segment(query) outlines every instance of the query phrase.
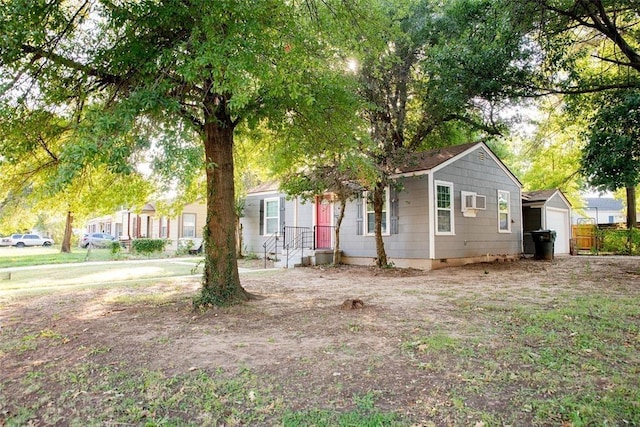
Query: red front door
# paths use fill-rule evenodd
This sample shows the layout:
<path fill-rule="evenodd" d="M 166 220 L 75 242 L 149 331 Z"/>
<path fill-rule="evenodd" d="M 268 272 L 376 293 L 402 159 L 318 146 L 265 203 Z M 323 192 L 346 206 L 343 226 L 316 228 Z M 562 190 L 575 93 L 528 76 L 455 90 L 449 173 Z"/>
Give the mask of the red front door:
<path fill-rule="evenodd" d="M 323 195 L 325 196 L 316 197 L 316 248 L 321 249 L 327 249 L 332 248 L 332 235 L 333 231 L 332 222 L 332 212 L 331 195 Z"/>

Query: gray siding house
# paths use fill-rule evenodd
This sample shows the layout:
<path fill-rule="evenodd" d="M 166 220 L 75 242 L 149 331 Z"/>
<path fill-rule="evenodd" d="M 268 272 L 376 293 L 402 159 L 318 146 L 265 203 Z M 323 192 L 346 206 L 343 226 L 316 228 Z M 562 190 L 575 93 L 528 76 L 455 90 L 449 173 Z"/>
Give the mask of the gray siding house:
<path fill-rule="evenodd" d="M 383 221 L 384 244 L 389 259 L 395 266 L 431 269 L 476 262 L 518 258 L 523 250 L 521 183 L 485 144 L 480 142 L 432 150 L 417 154 L 397 169 L 397 173 L 391 177 L 394 184 L 387 189 Z M 287 248 L 301 246 L 311 258 L 333 247 L 333 231 L 338 205 L 333 203 L 331 195 L 324 195 L 311 202 L 304 203 L 297 198 L 289 199 L 278 190 L 277 184 L 271 183 L 253 189 L 246 198 L 242 222 L 244 247 L 247 252 L 286 257 Z M 343 254 L 342 261 L 347 264 L 370 265 L 375 263 L 376 251 L 373 229 L 373 212 L 366 193 L 362 193 L 359 197 L 348 203 L 340 232 L 340 248 Z"/>

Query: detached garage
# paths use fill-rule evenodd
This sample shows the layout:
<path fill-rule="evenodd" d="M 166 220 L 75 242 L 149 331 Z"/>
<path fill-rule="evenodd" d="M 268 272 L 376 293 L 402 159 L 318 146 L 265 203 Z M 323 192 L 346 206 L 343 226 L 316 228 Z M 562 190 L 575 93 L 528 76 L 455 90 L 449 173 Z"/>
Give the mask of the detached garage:
<path fill-rule="evenodd" d="M 522 193 L 524 253 L 533 255 L 535 251 L 534 243 L 530 232 L 542 229 L 555 230 L 556 234 L 556 238 L 554 246 L 554 254 L 570 254 L 571 224 L 571 204 L 560 190 L 557 189 L 526 192 Z"/>

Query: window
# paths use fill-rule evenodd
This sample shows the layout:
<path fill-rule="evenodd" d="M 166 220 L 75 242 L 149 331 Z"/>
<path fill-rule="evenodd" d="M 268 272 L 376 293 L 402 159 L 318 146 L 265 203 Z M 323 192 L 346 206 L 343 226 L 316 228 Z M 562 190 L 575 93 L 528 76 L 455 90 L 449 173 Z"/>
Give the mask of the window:
<path fill-rule="evenodd" d="M 168 238 L 168 217 L 161 217 L 159 221 L 159 237 L 162 238 Z"/>
<path fill-rule="evenodd" d="M 265 235 L 271 235 L 277 233 L 279 230 L 279 221 L 280 223 L 279 214 L 280 209 L 279 202 L 279 198 L 264 199 L 264 225 Z"/>
<path fill-rule="evenodd" d="M 486 197 L 482 195 L 477 195 L 475 192 L 461 191 L 461 209 L 463 216 L 468 217 L 476 217 L 477 211 L 486 209 Z"/>
<path fill-rule="evenodd" d="M 183 216 L 183 221 L 182 225 L 183 233 L 183 237 L 192 238 L 196 238 L 196 214 L 186 213 Z"/>
<path fill-rule="evenodd" d="M 436 234 L 454 234 L 453 211 L 453 184 L 446 182 L 436 182 Z"/>
<path fill-rule="evenodd" d="M 510 193 L 507 191 L 498 190 L 498 222 L 499 232 L 511 232 L 510 200 Z"/>
<path fill-rule="evenodd" d="M 365 216 L 365 235 L 375 235 L 375 215 L 373 203 L 373 192 L 365 192 L 364 199 L 363 197 Z M 386 187 L 383 196 L 383 204 L 381 229 L 382 235 L 388 235 L 389 231 L 388 224 L 390 223 L 389 218 L 390 209 L 389 208 L 389 187 Z"/>

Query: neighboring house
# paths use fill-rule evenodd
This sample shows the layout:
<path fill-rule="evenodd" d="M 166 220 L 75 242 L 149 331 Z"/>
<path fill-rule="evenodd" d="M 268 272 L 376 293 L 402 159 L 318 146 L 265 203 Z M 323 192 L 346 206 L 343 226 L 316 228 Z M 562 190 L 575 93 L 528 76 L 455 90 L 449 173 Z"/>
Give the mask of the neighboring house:
<path fill-rule="evenodd" d="M 85 231 L 90 232 L 103 232 L 108 233 L 125 242 L 138 238 L 162 238 L 170 240 L 167 249 L 176 250 L 180 239 L 202 239 L 204 226 L 206 221 L 206 205 L 196 202 L 184 206 L 181 213 L 175 217 L 171 217 L 158 215 L 153 204 L 148 203 L 139 211 L 123 209 L 111 215 L 94 218 L 87 221 Z"/>
<path fill-rule="evenodd" d="M 391 177 L 395 184 L 387 189 L 383 221 L 383 237 L 388 258 L 395 266 L 431 269 L 474 262 L 518 258 L 522 252 L 522 211 L 520 182 L 485 144 L 481 142 L 432 150 L 415 155 Z M 245 251 L 257 253 L 282 254 L 282 245 L 300 246 L 306 248 L 307 254 L 312 255 L 314 250 L 333 248 L 332 231 L 339 208 L 330 193 L 306 204 L 296 198 L 287 200 L 286 195 L 280 192 L 276 184 L 267 184 L 251 190 L 246 199 L 242 222 Z M 374 265 L 376 254 L 373 226 L 373 211 L 366 192 L 347 204 L 340 234 L 340 248 L 343 253 L 342 262 L 349 264 Z"/>
<path fill-rule="evenodd" d="M 584 202 L 585 204 L 581 211 L 581 214 L 574 217 L 574 223 L 579 223 L 581 218 L 591 218 L 597 224 L 617 224 L 626 223 L 626 210 L 622 201 L 611 197 L 596 197 L 594 198 L 584 198 Z"/>
<path fill-rule="evenodd" d="M 570 254 L 571 224 L 571 204 L 560 190 L 556 189 L 545 190 L 526 192 L 522 194 L 523 223 L 524 239 L 524 254 L 535 254 L 535 246 L 532 238 L 531 231 L 540 230 L 554 230 L 556 233 L 556 238 L 554 244 L 554 254 Z"/>

